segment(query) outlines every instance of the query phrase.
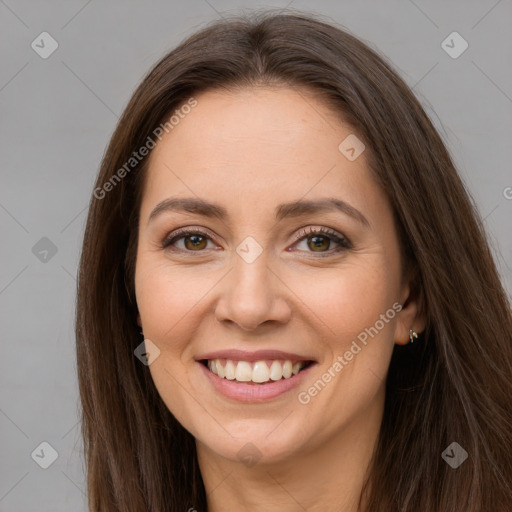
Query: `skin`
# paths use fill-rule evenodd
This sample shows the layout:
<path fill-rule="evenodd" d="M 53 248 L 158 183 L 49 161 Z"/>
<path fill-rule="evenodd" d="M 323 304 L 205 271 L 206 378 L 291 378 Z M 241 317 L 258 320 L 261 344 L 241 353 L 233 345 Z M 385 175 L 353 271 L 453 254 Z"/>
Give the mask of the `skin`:
<path fill-rule="evenodd" d="M 257 511 L 356 511 L 365 473 L 377 440 L 385 396 L 385 380 L 394 344 L 408 344 L 410 327 L 421 333 L 425 321 L 412 297 L 409 279 L 403 275 L 399 244 L 390 203 L 372 176 L 363 153 L 351 162 L 338 149 L 338 144 L 355 131 L 319 99 L 306 90 L 268 87 L 233 91 L 208 91 L 196 96 L 198 103 L 157 145 L 151 154 L 141 209 L 135 282 L 140 324 L 146 337 L 159 347 L 160 355 L 149 367 L 154 382 L 167 407 L 196 440 L 200 468 L 207 493 L 208 511 L 234 510 Z M 302 386 L 267 402 L 244 404 L 223 397 L 209 384 L 194 357 L 209 351 L 230 348 L 246 350 L 275 349 L 311 356 L 318 362 Z M 395 302 L 404 306 L 307 405 L 299 401 L 296 395 L 312 386 L 351 345 L 360 333 L 374 324 Z M 360 211 L 369 222 L 369 227 L 339 211 L 320 213 L 275 221 L 274 208 L 283 202 L 336 196 Z M 165 212 L 148 222 L 151 211 L 160 202 L 170 197 L 198 197 L 223 205 L 230 215 L 226 221 L 182 212 Z M 303 229 L 326 227 L 348 238 L 353 246 L 336 254 L 337 242 L 321 239 L 316 251 L 310 234 L 300 242 L 293 237 Z M 200 228 L 211 236 L 196 249 L 187 237 L 176 241 L 174 247 L 162 248 L 164 237 L 182 227 Z M 254 262 L 248 264 L 235 250 L 248 235 L 254 238 L 264 250 Z M 237 454 L 249 442 L 257 448 L 254 465 L 245 464 Z"/>

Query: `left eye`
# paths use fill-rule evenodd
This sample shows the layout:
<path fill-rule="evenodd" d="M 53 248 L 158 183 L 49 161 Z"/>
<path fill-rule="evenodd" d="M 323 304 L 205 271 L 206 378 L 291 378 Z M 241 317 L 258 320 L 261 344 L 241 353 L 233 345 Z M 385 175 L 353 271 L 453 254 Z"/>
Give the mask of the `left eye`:
<path fill-rule="evenodd" d="M 307 247 L 312 250 L 308 252 L 325 253 L 330 254 L 351 248 L 351 244 L 347 238 L 332 231 L 321 228 L 319 229 L 312 229 L 308 231 L 302 231 L 297 234 L 296 239 L 299 243 L 305 242 Z M 185 230 L 175 234 L 174 236 L 166 238 L 162 244 L 162 248 L 167 248 L 171 246 L 175 246 L 176 242 L 183 240 L 185 246 L 176 248 L 183 251 L 190 252 L 202 252 L 202 250 L 207 249 L 208 240 L 213 243 L 211 237 L 205 232 L 198 230 Z M 331 250 L 322 250 L 329 248 L 332 242 L 338 245 L 338 248 Z"/>
<path fill-rule="evenodd" d="M 307 247 L 312 250 L 311 252 L 321 253 L 321 255 L 328 255 L 352 248 L 350 241 L 342 235 L 340 235 L 333 231 L 323 228 L 318 229 L 310 228 L 310 231 L 305 230 L 298 233 L 297 238 L 300 243 L 305 242 Z M 332 241 L 339 246 L 331 251 L 323 250 L 330 247 Z"/>

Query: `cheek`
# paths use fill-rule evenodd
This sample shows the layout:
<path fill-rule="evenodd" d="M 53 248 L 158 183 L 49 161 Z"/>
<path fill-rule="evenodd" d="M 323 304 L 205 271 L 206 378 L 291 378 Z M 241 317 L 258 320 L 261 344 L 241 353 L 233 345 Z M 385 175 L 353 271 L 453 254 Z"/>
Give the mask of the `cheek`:
<path fill-rule="evenodd" d="M 308 279 L 300 278 L 301 284 L 308 287 L 299 294 L 304 297 L 309 296 L 310 306 L 326 326 L 331 335 L 339 336 L 346 341 L 348 336 L 356 336 L 367 327 L 372 326 L 381 315 L 391 308 L 397 297 L 397 289 L 395 276 L 386 265 L 374 258 L 375 261 L 370 261 L 365 264 L 351 265 L 331 271 L 320 272 L 315 279 Z"/>
<path fill-rule="evenodd" d="M 323 325 L 325 358 L 322 365 L 325 381 L 331 382 L 317 402 L 317 406 L 322 407 L 327 403 L 335 404 L 340 410 L 354 411 L 368 403 L 381 387 L 386 375 L 394 344 L 394 333 L 398 306 L 396 302 L 397 292 L 396 277 L 391 267 L 374 257 L 373 264 L 358 265 L 336 270 L 330 277 L 327 272 L 320 280 L 310 280 L 309 286 L 311 301 L 309 305 Z"/>
<path fill-rule="evenodd" d="M 145 335 L 163 341 L 183 329 L 182 325 L 186 324 L 189 316 L 195 316 L 195 309 L 199 308 L 202 299 L 216 282 L 211 273 L 204 272 L 198 269 L 185 269 L 174 266 L 166 261 L 157 261 L 153 258 L 142 256 L 137 265 L 135 282 L 137 303 L 144 329 Z"/>
<path fill-rule="evenodd" d="M 141 317 L 144 335 L 158 346 L 160 354 L 149 367 L 152 379 L 159 394 L 169 410 L 180 420 L 193 435 L 198 435 L 194 423 L 186 420 L 200 414 L 195 408 L 195 400 L 190 400 L 188 379 L 191 360 L 193 356 L 190 341 L 199 325 L 199 316 L 206 314 L 202 309 L 206 293 L 217 281 L 206 275 L 191 268 L 186 271 L 170 264 L 166 261 L 162 262 L 149 255 L 138 258 L 135 280 L 137 304 Z"/>

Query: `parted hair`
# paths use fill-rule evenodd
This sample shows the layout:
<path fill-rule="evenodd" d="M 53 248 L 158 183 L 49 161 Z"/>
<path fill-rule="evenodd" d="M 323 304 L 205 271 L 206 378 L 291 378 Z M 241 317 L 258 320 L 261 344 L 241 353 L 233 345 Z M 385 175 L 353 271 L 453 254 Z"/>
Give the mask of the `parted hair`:
<path fill-rule="evenodd" d="M 415 344 L 394 348 L 387 378 L 385 407 L 377 445 L 363 490 L 367 512 L 504 512 L 512 508 L 512 322 L 511 307 L 497 271 L 479 214 L 442 140 L 416 97 L 383 55 L 342 28 L 314 14 L 265 11 L 214 21 L 193 34 L 157 62 L 143 79 L 124 110 L 103 157 L 95 186 L 101 189 L 170 114 L 192 96 L 208 90 L 279 85 L 310 90 L 347 121 L 365 144 L 369 168 L 392 205 L 406 266 L 414 276 L 414 289 L 427 320 L 426 329 Z M 148 157 L 132 169 L 104 195 L 92 194 L 80 258 L 76 319 L 76 345 L 89 509 L 95 512 L 185 512 L 191 508 L 201 512 L 207 511 L 207 495 L 199 469 L 194 439 L 165 406 L 152 381 L 148 368 L 134 357 L 134 350 L 141 342 L 134 288 L 139 213 Z M 468 459 L 455 470 L 440 455 L 454 441 L 468 452 Z"/>

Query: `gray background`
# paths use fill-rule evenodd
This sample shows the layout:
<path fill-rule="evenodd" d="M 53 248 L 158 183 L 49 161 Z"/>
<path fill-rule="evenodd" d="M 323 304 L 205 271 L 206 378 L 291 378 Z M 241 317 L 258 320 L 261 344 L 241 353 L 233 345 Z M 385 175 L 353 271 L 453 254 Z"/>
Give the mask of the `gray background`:
<path fill-rule="evenodd" d="M 229 0 L 190 0 L 185 3 L 157 1 L 0 1 L 0 30 L 2 65 L 0 70 L 1 154 L 0 225 L 2 230 L 0 288 L 2 342 L 0 404 L 0 512 L 86 511 L 85 480 L 78 419 L 78 400 L 73 325 L 77 265 L 87 206 L 100 161 L 118 118 L 133 91 L 149 67 L 181 40 L 212 19 L 256 7 L 287 7 L 325 14 L 386 55 L 412 87 L 442 135 L 482 214 L 507 291 L 512 291 L 511 236 L 512 190 L 512 92 L 512 4 L 510 0 L 411 1 L 407 0 L 365 1 L 276 1 L 269 3 Z M 60 46 L 47 60 L 40 57 L 30 45 L 45 30 Z M 470 44 L 467 50 L 454 60 L 440 44 L 455 30 Z M 45 470 L 34 461 L 50 461 L 49 449 L 37 447 L 45 440 L 58 452 L 58 459 Z"/>

